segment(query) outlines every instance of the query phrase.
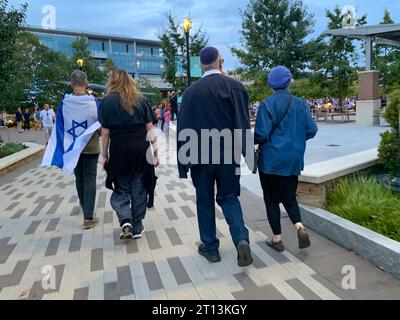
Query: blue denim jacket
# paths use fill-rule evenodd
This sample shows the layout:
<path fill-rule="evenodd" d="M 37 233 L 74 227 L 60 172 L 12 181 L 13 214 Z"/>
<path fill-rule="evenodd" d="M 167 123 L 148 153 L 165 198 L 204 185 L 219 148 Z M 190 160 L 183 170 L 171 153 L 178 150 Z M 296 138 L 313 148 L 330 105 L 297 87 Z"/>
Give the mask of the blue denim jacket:
<path fill-rule="evenodd" d="M 304 155 L 306 147 L 306 141 L 314 137 L 317 133 L 318 129 L 313 119 L 307 104 L 303 99 L 297 97 L 293 97 L 292 103 L 286 116 L 271 135 L 271 132 L 274 126 L 282 117 L 289 102 L 290 96 L 289 90 L 279 90 L 273 95 L 265 100 L 260 106 L 257 116 L 255 130 L 255 144 L 259 144 L 261 149 L 259 164 L 259 170 L 264 173 L 285 176 L 295 175 L 299 176 L 304 168 Z"/>

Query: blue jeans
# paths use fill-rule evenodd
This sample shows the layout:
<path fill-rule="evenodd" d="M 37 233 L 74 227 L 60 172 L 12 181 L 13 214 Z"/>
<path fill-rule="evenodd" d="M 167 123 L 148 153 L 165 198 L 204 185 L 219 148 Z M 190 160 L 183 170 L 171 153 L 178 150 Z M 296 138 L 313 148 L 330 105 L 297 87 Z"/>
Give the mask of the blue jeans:
<path fill-rule="evenodd" d="M 114 190 L 110 200 L 112 208 L 116 211 L 121 226 L 126 223 L 130 223 L 134 226 L 140 224 L 145 217 L 147 206 L 147 194 L 142 178 L 142 173 L 135 174 L 132 174 L 120 177 L 116 180 Z"/>
<path fill-rule="evenodd" d="M 219 247 L 219 240 L 216 236 L 215 205 L 215 182 L 217 185 L 217 190 L 216 201 L 221 207 L 226 220 L 228 224 L 233 242 L 235 246 L 242 240 L 249 241 L 249 232 L 244 223 L 242 209 L 238 198 L 240 195 L 240 176 L 235 174 L 236 165 L 197 165 L 191 168 L 191 177 L 196 190 L 197 214 L 201 241 L 205 246 L 208 251 L 216 251 Z"/>

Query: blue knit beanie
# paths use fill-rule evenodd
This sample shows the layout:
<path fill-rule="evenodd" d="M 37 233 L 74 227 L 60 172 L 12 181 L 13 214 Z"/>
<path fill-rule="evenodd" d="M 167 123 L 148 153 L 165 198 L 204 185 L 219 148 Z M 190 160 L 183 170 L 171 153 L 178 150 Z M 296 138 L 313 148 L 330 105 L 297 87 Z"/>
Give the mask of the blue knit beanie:
<path fill-rule="evenodd" d="M 283 66 L 278 66 L 271 69 L 268 79 L 268 86 L 275 90 L 279 90 L 286 89 L 290 84 L 293 78 L 293 77 L 290 71 L 287 67 Z"/>

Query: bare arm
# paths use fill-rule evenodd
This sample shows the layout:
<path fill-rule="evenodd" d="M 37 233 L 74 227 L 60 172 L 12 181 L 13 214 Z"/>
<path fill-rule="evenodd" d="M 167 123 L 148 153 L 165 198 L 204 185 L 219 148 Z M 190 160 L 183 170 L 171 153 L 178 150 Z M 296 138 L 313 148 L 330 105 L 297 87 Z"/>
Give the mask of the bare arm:
<path fill-rule="evenodd" d="M 102 140 L 102 148 L 103 162 L 103 166 L 108 162 L 109 158 L 109 148 L 110 134 L 110 130 L 107 128 L 102 128 L 101 132 Z"/>

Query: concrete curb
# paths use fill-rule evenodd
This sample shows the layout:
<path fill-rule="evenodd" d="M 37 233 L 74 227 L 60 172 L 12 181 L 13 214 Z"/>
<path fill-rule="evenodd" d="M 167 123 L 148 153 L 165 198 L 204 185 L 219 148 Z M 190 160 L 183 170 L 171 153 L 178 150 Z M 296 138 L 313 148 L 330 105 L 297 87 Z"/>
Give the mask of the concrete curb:
<path fill-rule="evenodd" d="M 22 166 L 35 159 L 42 157 L 44 153 L 45 147 L 34 143 L 26 142 L 22 144 L 24 144 L 27 148 L 21 151 L 6 157 L 0 159 L 0 176 L 4 175 Z"/>
<path fill-rule="evenodd" d="M 363 227 L 322 209 L 304 205 L 300 205 L 303 221 L 309 228 L 347 249 L 352 250 L 362 257 L 370 261 L 379 267 L 392 274 L 400 280 L 400 242 L 395 241 L 375 232 Z"/>

